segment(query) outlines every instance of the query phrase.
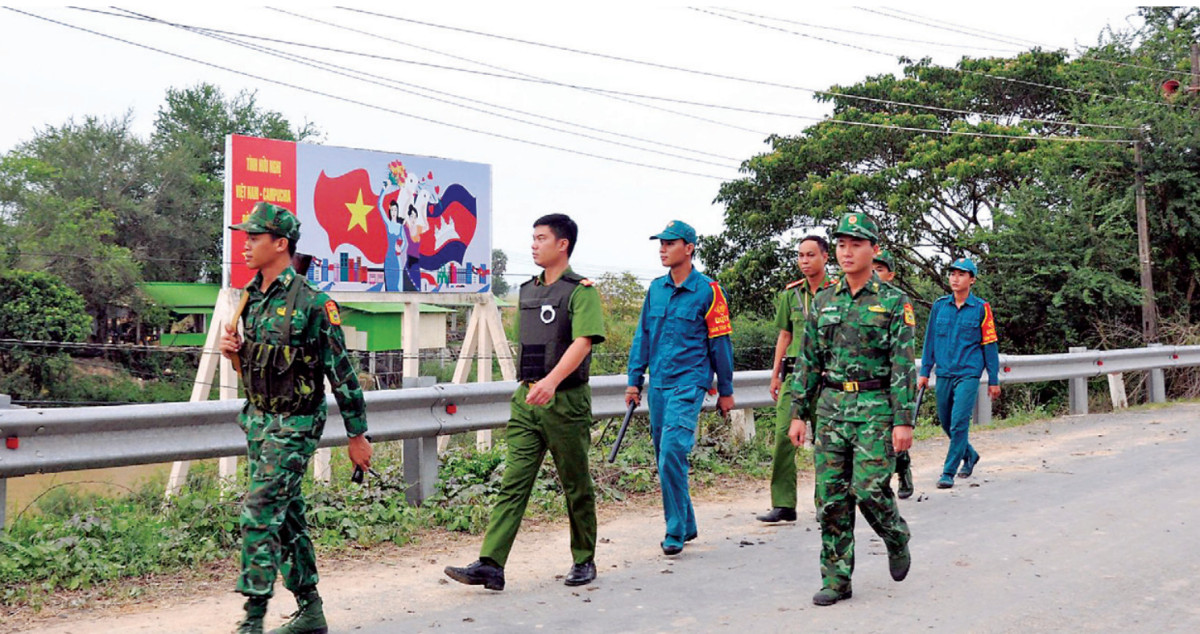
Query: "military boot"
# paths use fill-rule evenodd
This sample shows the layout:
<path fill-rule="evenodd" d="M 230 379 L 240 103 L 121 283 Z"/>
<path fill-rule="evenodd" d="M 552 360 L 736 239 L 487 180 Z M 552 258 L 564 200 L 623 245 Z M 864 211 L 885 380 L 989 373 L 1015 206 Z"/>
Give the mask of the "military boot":
<path fill-rule="evenodd" d="M 237 634 L 262 634 L 264 630 L 264 626 L 263 622 L 267 611 L 267 604 L 268 600 L 264 597 L 248 598 L 244 605 L 245 616 L 238 626 Z"/>
<path fill-rule="evenodd" d="M 900 499 L 906 499 L 912 496 L 914 491 L 911 468 L 903 469 L 899 474 L 899 483 L 897 494 Z"/>
<path fill-rule="evenodd" d="M 297 594 L 298 609 L 283 626 L 270 632 L 270 634 L 327 634 L 328 629 L 325 617 L 323 613 L 323 602 L 315 589 L 310 591 Z"/>

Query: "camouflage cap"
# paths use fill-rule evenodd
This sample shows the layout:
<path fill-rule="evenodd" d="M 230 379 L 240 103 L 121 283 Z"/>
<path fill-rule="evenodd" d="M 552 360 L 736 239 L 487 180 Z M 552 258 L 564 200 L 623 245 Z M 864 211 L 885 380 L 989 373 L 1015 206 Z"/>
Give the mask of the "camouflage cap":
<path fill-rule="evenodd" d="M 895 272 L 895 265 L 894 258 L 888 249 L 881 249 L 879 253 L 874 257 L 873 262 L 880 263 L 888 267 L 889 271 Z"/>
<path fill-rule="evenodd" d="M 974 262 L 969 258 L 964 257 L 956 260 L 948 267 L 952 270 L 958 270 L 969 273 L 973 277 L 978 277 L 978 270 Z"/>
<path fill-rule="evenodd" d="M 258 233 L 268 233 L 287 238 L 294 244 L 300 236 L 300 221 L 291 211 L 279 206 L 259 201 L 255 206 L 250 216 L 245 219 L 242 223 L 229 226 L 230 229 L 242 231 L 253 234 Z"/>
<path fill-rule="evenodd" d="M 659 239 L 664 240 L 681 239 L 690 244 L 696 244 L 697 240 L 697 234 L 693 227 L 683 221 L 671 220 L 661 233 L 650 236 L 651 240 Z"/>
<path fill-rule="evenodd" d="M 878 232 L 874 221 L 864 213 L 847 213 L 841 217 L 836 229 L 831 235 L 835 239 L 840 236 L 867 239 L 873 242 L 878 242 Z"/>

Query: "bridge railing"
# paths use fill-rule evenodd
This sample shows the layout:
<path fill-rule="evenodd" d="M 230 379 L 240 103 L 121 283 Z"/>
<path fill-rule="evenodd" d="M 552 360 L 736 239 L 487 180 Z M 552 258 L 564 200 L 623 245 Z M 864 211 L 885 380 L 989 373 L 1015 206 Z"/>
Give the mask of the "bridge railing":
<path fill-rule="evenodd" d="M 0 527 L 3 523 L 5 479 L 25 475 L 245 455 L 245 437 L 235 420 L 244 401 L 234 400 L 52 409 L 0 409 L 0 436 L 7 446 L 0 449 Z M 510 400 L 517 384 L 512 382 L 441 384 L 431 387 L 366 392 L 370 432 L 374 441 L 404 441 L 404 472 L 409 500 L 417 503 L 432 493 L 437 477 L 437 436 L 502 427 L 508 421 Z M 1153 346 L 1149 348 L 1042 355 L 1000 355 L 1002 384 L 1066 379 L 1078 382 L 1113 372 L 1151 371 L 1151 400 L 1165 400 L 1162 378 L 1163 368 L 1200 366 L 1200 346 Z M 774 404 L 769 395 L 770 371 L 735 372 L 735 397 L 740 413 Z M 602 376 L 591 378 L 593 414 L 597 419 L 623 415 L 625 376 Z M 343 445 L 347 442 L 335 402 L 329 398 L 329 419 L 320 446 Z M 990 417 L 990 404 L 983 389 L 978 418 Z M 714 396 L 706 399 L 705 409 L 715 408 Z M 638 413 L 647 412 L 644 400 Z"/>

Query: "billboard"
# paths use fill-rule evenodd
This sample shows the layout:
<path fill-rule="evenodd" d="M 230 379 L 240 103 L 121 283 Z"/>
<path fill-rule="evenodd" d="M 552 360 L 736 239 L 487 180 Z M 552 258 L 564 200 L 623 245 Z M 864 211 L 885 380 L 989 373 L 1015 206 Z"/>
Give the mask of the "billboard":
<path fill-rule="evenodd" d="M 482 293 L 491 289 L 491 170 L 490 165 L 411 155 L 306 144 L 234 135 L 226 138 L 225 227 L 223 253 L 225 286 L 245 287 L 256 273 L 245 266 L 242 255 L 246 234 L 226 228 L 243 220 L 258 202 L 269 202 L 292 210 L 302 222 L 296 251 L 314 256 L 307 277 L 322 290 L 383 292 Z"/>

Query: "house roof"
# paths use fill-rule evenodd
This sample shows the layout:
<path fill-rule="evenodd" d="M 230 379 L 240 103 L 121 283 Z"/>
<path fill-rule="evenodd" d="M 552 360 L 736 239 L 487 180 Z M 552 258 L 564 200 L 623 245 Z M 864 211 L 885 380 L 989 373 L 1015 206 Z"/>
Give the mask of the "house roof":
<path fill-rule="evenodd" d="M 220 287 L 220 284 L 167 282 L 146 282 L 138 285 L 140 289 L 155 302 L 161 306 L 179 314 L 211 314 L 216 303 Z"/>

